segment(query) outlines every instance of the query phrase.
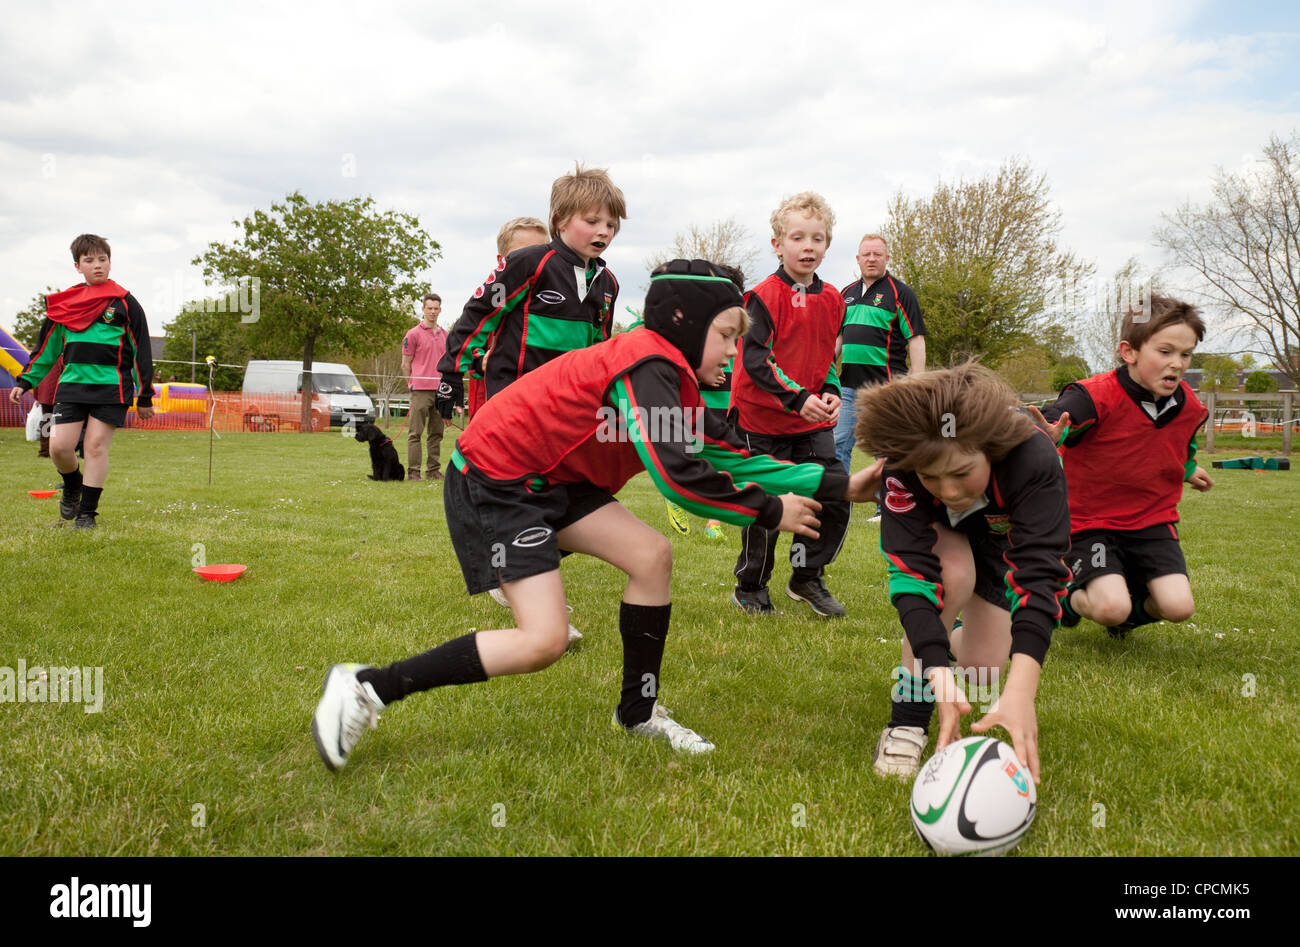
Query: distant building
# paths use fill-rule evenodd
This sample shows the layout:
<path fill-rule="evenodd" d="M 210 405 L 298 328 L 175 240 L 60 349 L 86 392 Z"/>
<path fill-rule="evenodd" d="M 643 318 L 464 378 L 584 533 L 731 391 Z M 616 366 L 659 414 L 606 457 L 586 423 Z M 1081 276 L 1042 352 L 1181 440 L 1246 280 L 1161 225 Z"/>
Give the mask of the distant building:
<path fill-rule="evenodd" d="M 1238 369 L 1235 390 L 1240 391 L 1244 385 L 1246 377 L 1255 371 L 1262 370 L 1267 372 L 1277 382 L 1279 391 L 1296 390 L 1294 385 L 1284 372 L 1270 369 L 1251 369 L 1250 371 Z M 1184 379 L 1192 389 L 1199 391 L 1204 373 L 1203 369 L 1189 369 L 1184 375 Z"/>

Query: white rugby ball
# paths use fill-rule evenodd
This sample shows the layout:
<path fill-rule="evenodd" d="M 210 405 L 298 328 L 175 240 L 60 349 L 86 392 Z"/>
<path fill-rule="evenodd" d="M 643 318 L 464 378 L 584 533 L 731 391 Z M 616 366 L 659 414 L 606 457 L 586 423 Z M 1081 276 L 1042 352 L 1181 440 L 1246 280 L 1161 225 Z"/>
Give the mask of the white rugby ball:
<path fill-rule="evenodd" d="M 936 853 L 946 855 L 999 855 L 1014 847 L 1032 824 L 1036 810 L 1036 788 L 1028 771 L 1020 765 L 1011 746 L 992 737 L 974 736 L 955 741 L 930 759 L 915 778 L 910 804 L 913 825 L 919 837 Z"/>

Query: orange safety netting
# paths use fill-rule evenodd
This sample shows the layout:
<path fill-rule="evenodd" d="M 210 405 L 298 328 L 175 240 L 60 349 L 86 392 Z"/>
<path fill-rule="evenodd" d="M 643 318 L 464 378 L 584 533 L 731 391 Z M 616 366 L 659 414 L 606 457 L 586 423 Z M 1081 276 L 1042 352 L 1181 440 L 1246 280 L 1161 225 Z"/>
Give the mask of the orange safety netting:
<path fill-rule="evenodd" d="M 302 430 L 302 395 L 293 392 L 249 394 L 219 391 L 214 393 L 215 409 L 212 415 L 213 425 L 218 432 L 269 432 Z M 201 385 L 169 383 L 154 386 L 154 414 L 149 420 L 140 420 L 134 404 L 128 411 L 125 427 L 150 430 L 207 430 L 212 403 L 207 387 Z M 11 405 L 6 397 L 0 405 L 0 427 L 22 427 L 33 402 L 30 391 L 23 397 L 20 405 Z M 318 394 L 312 399 L 310 431 L 328 431 L 330 424 L 329 398 Z"/>

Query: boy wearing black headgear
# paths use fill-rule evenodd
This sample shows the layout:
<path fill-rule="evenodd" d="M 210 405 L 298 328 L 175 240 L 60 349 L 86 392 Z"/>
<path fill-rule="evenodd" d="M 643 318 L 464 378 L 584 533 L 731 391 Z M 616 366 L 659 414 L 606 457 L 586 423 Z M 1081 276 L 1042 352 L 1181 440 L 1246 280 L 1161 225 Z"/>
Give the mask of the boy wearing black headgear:
<path fill-rule="evenodd" d="M 389 703 L 421 690 L 540 670 L 558 659 L 567 645 L 567 612 L 558 561 L 567 552 L 583 552 L 611 563 L 629 576 L 619 613 L 624 662 L 621 698 L 613 715 L 616 729 L 668 741 L 675 749 L 693 753 L 712 751 L 714 744 L 673 720 L 657 701 L 660 668 L 670 617 L 671 545 L 665 537 L 635 517 L 612 497 L 634 474 L 645 468 L 662 493 L 699 515 L 816 536 L 818 499 L 865 501 L 875 496 L 879 464 L 849 478 L 841 470 L 750 456 L 704 412 L 698 385 L 720 383 L 746 321 L 739 290 L 708 262 L 677 260 L 654 270 L 642 327 L 545 363 L 490 399 L 469 423 L 454 452 L 444 494 L 449 529 L 470 595 L 500 584 L 511 603 L 517 627 L 468 634 L 386 668 L 339 664 L 330 669 L 312 726 L 317 748 L 329 769 L 342 768 L 358 738 Z"/>

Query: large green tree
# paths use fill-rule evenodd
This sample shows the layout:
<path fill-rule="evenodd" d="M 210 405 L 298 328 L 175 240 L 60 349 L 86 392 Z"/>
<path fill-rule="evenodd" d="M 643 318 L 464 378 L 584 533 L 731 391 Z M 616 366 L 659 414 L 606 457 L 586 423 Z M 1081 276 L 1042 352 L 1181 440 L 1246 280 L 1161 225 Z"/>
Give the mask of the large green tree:
<path fill-rule="evenodd" d="M 12 336 L 26 347 L 30 352 L 34 352 L 38 340 L 39 330 L 45 318 L 46 313 L 45 294 L 59 291 L 53 287 L 47 287 L 44 293 L 37 293 L 26 307 L 15 314 L 12 323 L 13 327 Z"/>
<path fill-rule="evenodd" d="M 167 324 L 164 335 L 163 359 L 181 363 L 194 361 L 202 363 L 207 355 L 215 356 L 218 364 L 213 375 L 214 388 L 218 390 L 238 390 L 242 387 L 243 367 L 254 354 L 247 324 L 242 323 L 238 312 L 219 311 L 213 300 L 188 302 L 179 314 Z M 163 380 L 167 380 L 174 375 L 177 381 L 207 383 L 208 373 L 206 366 L 168 364 L 164 362 L 156 365 Z M 296 358 L 296 351 L 287 355 Z"/>
<path fill-rule="evenodd" d="M 411 325 L 410 312 L 429 286 L 415 277 L 441 256 L 439 244 L 422 230 L 416 217 L 394 211 L 378 211 L 371 197 L 313 203 L 296 191 L 267 211 L 255 210 L 251 216 L 235 223 L 242 236 L 227 244 L 210 243 L 208 250 L 194 260 L 206 277 L 232 287 L 250 279 L 256 319 L 247 322 L 253 348 L 291 345 L 300 352 L 304 367 L 302 410 L 303 430 L 310 430 L 311 368 L 317 351 L 345 350 L 361 355 L 374 354 L 393 345 Z M 241 311 L 241 319 L 255 314 Z"/>
<path fill-rule="evenodd" d="M 1090 277 L 1093 269 L 1058 244 L 1062 216 L 1052 203 L 1047 178 L 1022 160 L 1010 160 L 993 176 L 951 184 L 940 181 L 930 198 L 909 199 L 900 191 L 890 200 L 884 232 L 890 243 L 891 270 L 912 286 L 924 311 L 927 333 L 927 361 L 939 367 L 978 354 L 993 368 L 1005 358 L 1060 331 L 1060 320 L 1053 317 Z"/>

